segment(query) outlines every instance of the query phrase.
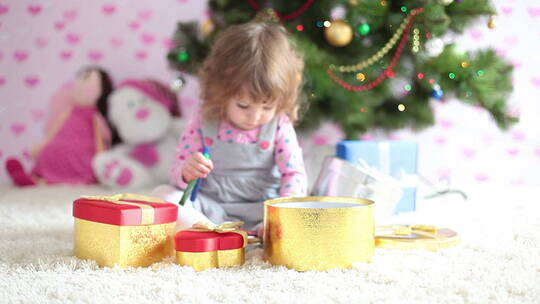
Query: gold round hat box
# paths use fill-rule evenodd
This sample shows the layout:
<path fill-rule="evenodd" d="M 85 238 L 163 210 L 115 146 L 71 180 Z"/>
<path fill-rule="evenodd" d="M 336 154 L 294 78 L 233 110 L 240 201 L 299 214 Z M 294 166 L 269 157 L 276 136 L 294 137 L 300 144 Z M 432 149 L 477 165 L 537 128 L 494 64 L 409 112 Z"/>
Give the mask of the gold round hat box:
<path fill-rule="evenodd" d="M 264 259 L 275 265 L 282 265 L 299 271 L 318 270 L 325 270 L 337 268 L 351 268 L 354 262 L 370 262 L 374 252 L 374 228 L 373 201 L 365 199 L 341 197 L 314 197 L 290 198 L 282 198 L 266 201 L 264 205 Z"/>

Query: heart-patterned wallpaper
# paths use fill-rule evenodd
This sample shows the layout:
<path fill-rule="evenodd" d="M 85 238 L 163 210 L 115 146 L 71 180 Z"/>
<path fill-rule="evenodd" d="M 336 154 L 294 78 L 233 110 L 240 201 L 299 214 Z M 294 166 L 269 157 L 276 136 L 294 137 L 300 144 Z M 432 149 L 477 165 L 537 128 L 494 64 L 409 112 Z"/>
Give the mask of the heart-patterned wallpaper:
<path fill-rule="evenodd" d="M 128 77 L 152 77 L 169 83 L 174 76 L 167 66 L 166 53 L 172 45 L 171 37 L 175 30 L 177 21 L 195 20 L 207 17 L 206 1 L 190 0 L 160 0 L 158 5 L 151 0 L 129 1 L 38 0 L 0 1 L 0 184 L 10 183 L 3 166 L 7 157 L 16 156 L 23 160 L 26 167 L 32 167 L 31 148 L 40 142 L 52 95 L 65 83 L 74 79 L 75 73 L 82 67 L 89 64 L 96 64 L 105 68 L 117 83 Z M 183 93 L 184 103 L 189 107 L 196 107 L 198 95 L 196 81 L 190 81 Z"/>
<path fill-rule="evenodd" d="M 167 67 L 166 52 L 171 46 L 171 38 L 178 20 L 204 20 L 208 14 L 205 0 L 146 0 L 132 1 L 110 0 L 97 1 L 23 0 L 14 1 L 0 0 L 0 164 L 0 184 L 9 182 L 3 167 L 6 157 L 19 156 L 29 168 L 32 164 L 30 153 L 31 147 L 40 142 L 51 96 L 65 82 L 72 80 L 78 69 L 87 64 L 97 64 L 107 69 L 116 83 L 128 77 L 153 77 L 169 83 L 174 75 Z M 540 56 L 536 53 L 540 46 L 540 3 L 535 0 L 494 0 L 499 12 L 497 29 L 493 30 L 486 28 L 487 19 L 480 22 L 458 39 L 469 49 L 491 46 L 515 64 L 515 92 L 510 101 L 510 112 L 521 117 L 521 122 L 506 133 L 499 131 L 483 109 L 464 105 L 450 99 L 431 102 L 437 117 L 436 125 L 419 133 L 406 130 L 387 135 L 376 131 L 363 135 L 362 139 L 412 139 L 420 142 L 419 173 L 430 179 L 450 178 L 460 182 L 495 182 L 519 184 L 540 182 L 540 120 L 535 116 L 540 114 Z M 334 145 L 344 134 L 334 125 L 326 122 L 316 131 L 302 136 L 302 143 L 308 157 L 315 146 Z M 187 86 L 181 93 L 183 110 L 188 116 L 198 105 L 198 88 L 195 80 L 190 78 Z"/>

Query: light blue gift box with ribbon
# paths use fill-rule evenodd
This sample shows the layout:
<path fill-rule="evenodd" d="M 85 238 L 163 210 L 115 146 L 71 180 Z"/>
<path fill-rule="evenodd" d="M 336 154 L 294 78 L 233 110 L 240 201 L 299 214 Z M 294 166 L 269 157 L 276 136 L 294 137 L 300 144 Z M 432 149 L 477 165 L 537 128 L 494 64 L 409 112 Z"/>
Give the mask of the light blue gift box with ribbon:
<path fill-rule="evenodd" d="M 342 141 L 337 144 L 336 156 L 357 165 L 361 165 L 362 160 L 370 166 L 378 169 L 381 173 L 389 175 L 397 179 L 402 184 L 403 195 L 396 208 L 395 213 L 416 211 L 416 186 L 410 177 L 417 175 L 417 166 L 418 146 L 417 142 L 396 140 L 380 141 L 349 140 L 347 141 Z"/>

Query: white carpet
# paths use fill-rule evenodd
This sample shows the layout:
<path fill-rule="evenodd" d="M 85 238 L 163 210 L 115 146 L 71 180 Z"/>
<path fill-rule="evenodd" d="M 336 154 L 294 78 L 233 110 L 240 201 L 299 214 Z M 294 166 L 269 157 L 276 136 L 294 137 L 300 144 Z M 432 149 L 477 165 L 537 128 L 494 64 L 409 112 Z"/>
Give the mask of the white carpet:
<path fill-rule="evenodd" d="M 119 268 L 99 268 L 92 262 L 72 257 L 72 230 L 71 201 L 81 195 L 102 195 L 112 193 L 97 187 L 48 187 L 19 190 L 3 186 L 0 190 L 0 302 L 17 303 L 124 303 L 203 303 L 214 302 L 237 303 L 370 303 L 539 303 L 540 296 L 540 188 L 482 187 L 468 192 L 472 199 L 465 202 L 452 198 L 421 202 L 418 213 L 398 216 L 394 221 L 433 224 L 453 228 L 461 234 L 463 241 L 461 245 L 436 252 L 420 251 L 391 251 L 378 249 L 371 264 L 358 264 L 354 269 L 302 273 L 270 265 L 261 260 L 262 250 L 258 248 L 248 251 L 246 264 L 241 267 L 222 270 L 216 269 L 197 273 L 187 267 L 181 267 L 168 260 L 150 267 L 124 270 Z"/>

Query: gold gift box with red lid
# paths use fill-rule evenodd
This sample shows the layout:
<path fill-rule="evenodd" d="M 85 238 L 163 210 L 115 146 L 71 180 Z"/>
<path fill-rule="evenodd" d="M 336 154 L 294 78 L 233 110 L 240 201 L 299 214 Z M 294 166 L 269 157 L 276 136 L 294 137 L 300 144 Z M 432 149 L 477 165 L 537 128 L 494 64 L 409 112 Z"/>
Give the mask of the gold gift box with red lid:
<path fill-rule="evenodd" d="M 95 260 L 99 266 L 144 267 L 161 260 L 174 254 L 174 235 L 178 210 L 178 206 L 164 201 L 158 198 L 134 194 L 120 194 L 111 196 L 84 196 L 74 201 L 73 206 L 73 214 L 75 218 L 74 231 L 74 253 L 78 258 Z"/>
<path fill-rule="evenodd" d="M 238 229 L 244 222 L 237 222 L 227 223 L 220 225 L 216 225 L 200 222 L 195 224 L 189 229 L 178 231 L 175 236 L 176 263 L 183 266 L 190 266 L 197 271 L 213 268 L 243 265 L 245 261 L 245 247 L 247 243 L 247 232 Z"/>

